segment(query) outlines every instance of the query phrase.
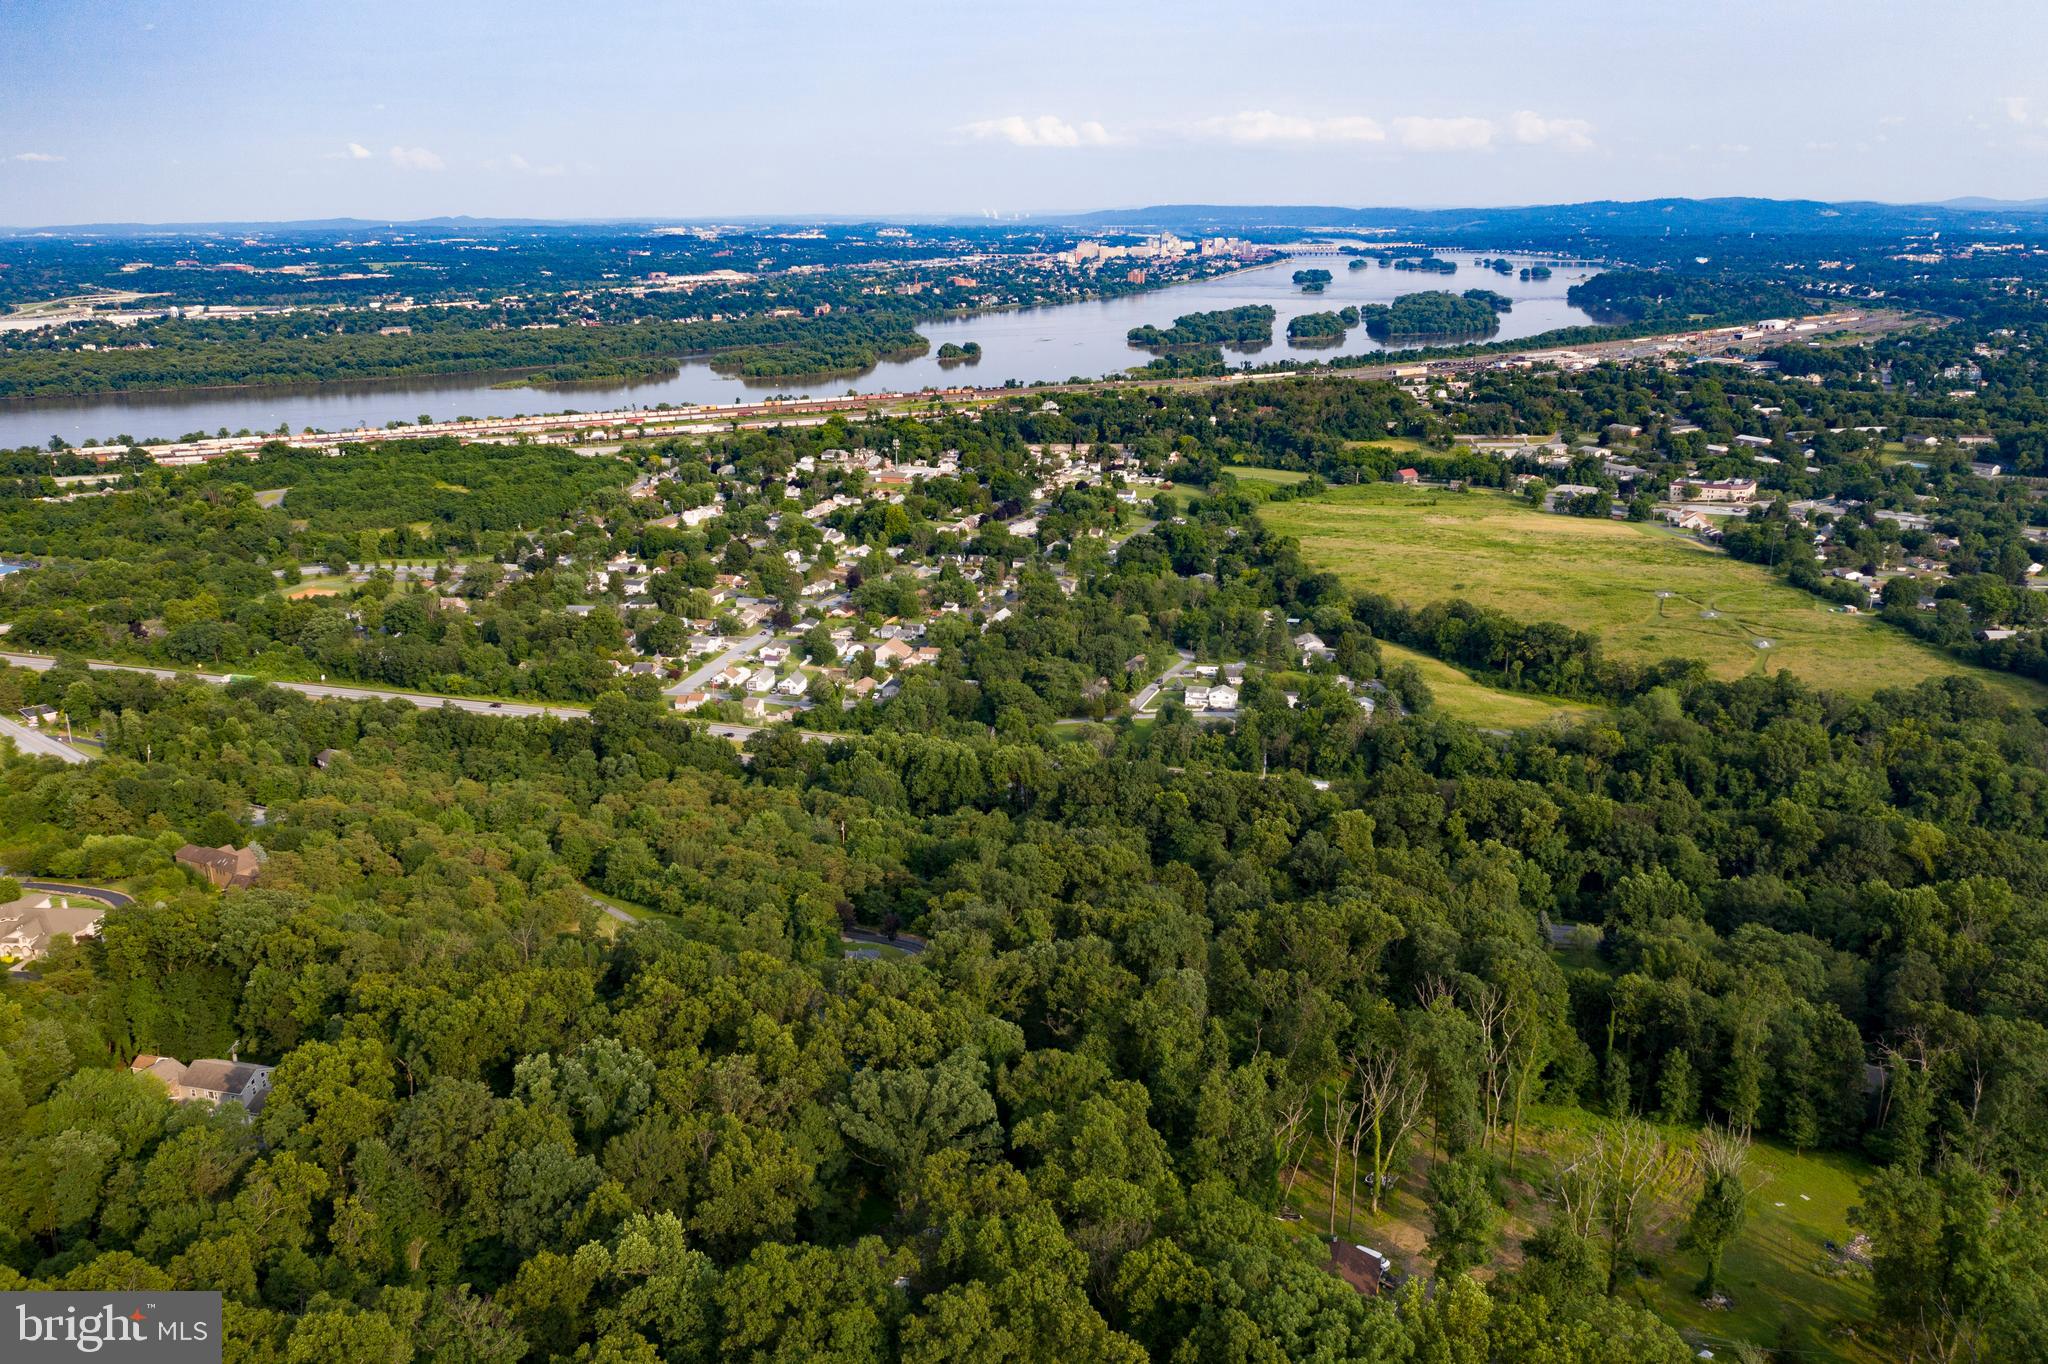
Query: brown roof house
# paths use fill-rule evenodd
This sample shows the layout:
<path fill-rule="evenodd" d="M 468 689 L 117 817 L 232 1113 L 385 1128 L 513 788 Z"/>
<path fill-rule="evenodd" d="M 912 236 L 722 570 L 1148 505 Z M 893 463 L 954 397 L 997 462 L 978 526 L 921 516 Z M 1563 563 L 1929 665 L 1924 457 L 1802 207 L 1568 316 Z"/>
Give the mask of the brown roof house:
<path fill-rule="evenodd" d="M 75 941 L 96 935 L 108 906 L 95 900 L 57 894 L 34 892 L 0 906 L 0 956 L 24 963 L 44 957 L 53 941 L 62 936 Z"/>
<path fill-rule="evenodd" d="M 252 1115 L 261 1110 L 270 1088 L 272 1067 L 230 1060 L 199 1059 L 187 1065 L 174 1058 L 145 1053 L 137 1056 L 131 1064 L 131 1072 L 153 1075 L 164 1082 L 174 1102 L 201 1101 L 216 1105 L 229 1100 L 240 1102 Z"/>
<path fill-rule="evenodd" d="M 186 844 L 175 853 L 175 860 L 197 871 L 218 888 L 244 888 L 254 883 L 268 857 L 260 845 L 252 844 L 248 848 L 237 849 L 230 845 L 222 845 L 217 848 Z"/>
<path fill-rule="evenodd" d="M 1375 1297 L 1393 1276 L 1393 1267 L 1384 1255 L 1372 1248 L 1333 1239 L 1330 1244 L 1330 1257 L 1327 1267 L 1361 1294 Z"/>

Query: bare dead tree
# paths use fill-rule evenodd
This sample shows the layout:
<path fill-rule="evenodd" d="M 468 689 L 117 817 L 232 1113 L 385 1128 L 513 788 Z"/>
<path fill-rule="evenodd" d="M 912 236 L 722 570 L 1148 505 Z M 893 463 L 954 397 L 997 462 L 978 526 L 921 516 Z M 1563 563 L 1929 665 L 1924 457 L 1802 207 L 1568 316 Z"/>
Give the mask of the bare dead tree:
<path fill-rule="evenodd" d="M 1633 1260 L 1637 1243 L 1655 1226 L 1676 1216 L 1678 1197 L 1695 1173 L 1692 1162 L 1668 1143 L 1651 1125 L 1635 1117 L 1598 1127 L 1581 1158 L 1592 1183 L 1597 1209 L 1594 1220 L 1607 1236 L 1609 1256 L 1607 1291 L 1611 1297 L 1619 1288 L 1623 1267 Z"/>
<path fill-rule="evenodd" d="M 1361 1107 L 1360 1132 L 1354 1140 L 1353 1199 L 1355 1205 L 1358 1144 L 1368 1134 L 1372 1144 L 1371 1211 L 1378 1214 L 1388 1171 L 1408 1136 L 1420 1126 L 1427 1096 L 1427 1081 L 1420 1069 L 1407 1063 L 1395 1045 L 1381 1045 L 1355 1054 L 1352 1071 L 1358 1082 Z"/>
<path fill-rule="evenodd" d="M 1322 1131 L 1330 1149 L 1331 1163 L 1328 1214 L 1328 1235 L 1335 1236 L 1335 1216 L 1343 1153 L 1347 1145 L 1352 1125 L 1359 1112 L 1359 1103 L 1349 1097 L 1349 1074 L 1340 1078 L 1337 1094 L 1325 1101 L 1322 1113 Z"/>
<path fill-rule="evenodd" d="M 1283 1198 L 1290 1194 L 1310 1145 L 1305 1124 L 1311 1108 L 1309 1091 L 1304 1087 L 1297 1087 L 1278 1103 L 1275 1116 L 1275 1144 L 1281 1160 L 1287 1167 L 1283 1190 Z"/>
<path fill-rule="evenodd" d="M 1479 1027 L 1482 1049 L 1483 1141 L 1490 1147 L 1501 1123 L 1501 1117 L 1514 1086 L 1518 1042 L 1528 1024 L 1527 1014 L 1511 993 L 1488 982 L 1474 982 L 1468 989 L 1468 1010 Z"/>

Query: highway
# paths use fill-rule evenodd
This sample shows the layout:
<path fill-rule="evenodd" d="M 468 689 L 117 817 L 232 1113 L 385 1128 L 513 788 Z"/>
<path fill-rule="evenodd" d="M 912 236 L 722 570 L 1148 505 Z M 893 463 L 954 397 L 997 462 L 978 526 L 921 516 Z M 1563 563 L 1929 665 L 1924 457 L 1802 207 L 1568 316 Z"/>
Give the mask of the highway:
<path fill-rule="evenodd" d="M 93 754 L 73 747 L 41 731 L 8 717 L 0 717 L 0 734 L 13 740 L 17 748 L 24 753 L 42 756 L 52 756 L 71 764 L 80 764 L 90 761 Z"/>

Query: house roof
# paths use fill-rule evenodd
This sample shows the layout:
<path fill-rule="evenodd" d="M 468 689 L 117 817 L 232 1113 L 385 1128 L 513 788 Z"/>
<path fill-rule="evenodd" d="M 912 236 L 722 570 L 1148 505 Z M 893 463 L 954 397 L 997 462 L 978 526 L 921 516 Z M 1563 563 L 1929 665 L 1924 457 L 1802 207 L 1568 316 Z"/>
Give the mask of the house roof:
<path fill-rule="evenodd" d="M 187 1067 L 174 1058 L 145 1053 L 137 1056 L 131 1064 L 131 1072 L 151 1074 L 162 1080 L 168 1087 L 183 1084 Z"/>
<path fill-rule="evenodd" d="M 175 853 L 176 861 L 222 875 L 239 884 L 245 884 L 254 880 L 268 856 L 259 845 L 254 844 L 238 850 L 231 845 L 222 845 L 216 848 L 185 844 Z"/>
<path fill-rule="evenodd" d="M 107 906 L 96 903 L 80 905 L 56 903 L 58 897 L 42 893 L 32 893 L 0 906 L 0 935 L 21 931 L 32 938 L 46 944 L 50 939 L 60 936 L 73 938 L 92 932 L 102 920 Z"/>
<path fill-rule="evenodd" d="M 1360 1293 L 1366 1295 L 1377 1295 L 1380 1290 L 1384 1269 L 1382 1258 L 1364 1247 L 1342 1241 L 1332 1241 L 1330 1249 L 1330 1257 L 1327 1267 Z"/>
<path fill-rule="evenodd" d="M 260 1072 L 260 1068 L 249 1064 L 211 1058 L 196 1060 L 185 1067 L 183 1082 L 188 1088 L 206 1090 L 223 1094 L 239 1094 Z"/>

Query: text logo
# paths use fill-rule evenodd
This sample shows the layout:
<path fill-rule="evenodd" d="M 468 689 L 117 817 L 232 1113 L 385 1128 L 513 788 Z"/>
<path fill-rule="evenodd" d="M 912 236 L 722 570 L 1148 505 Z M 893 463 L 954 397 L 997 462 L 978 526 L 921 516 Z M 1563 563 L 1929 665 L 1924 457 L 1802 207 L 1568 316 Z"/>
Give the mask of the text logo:
<path fill-rule="evenodd" d="M 0 1358 L 11 1364 L 37 1364 L 61 1360 L 152 1361 L 156 1364 L 219 1364 L 221 1357 L 222 1296 L 217 1292 L 106 1292 L 0 1292 Z"/>

